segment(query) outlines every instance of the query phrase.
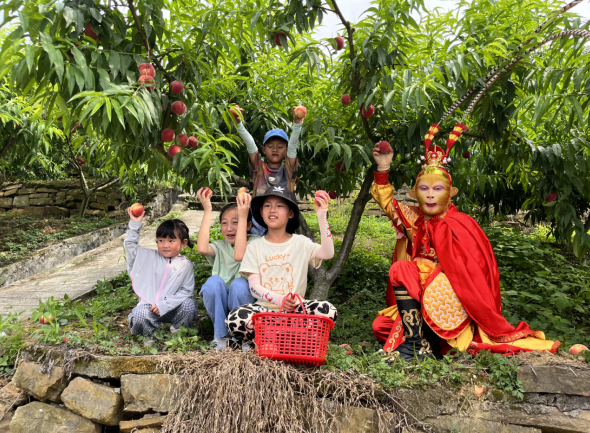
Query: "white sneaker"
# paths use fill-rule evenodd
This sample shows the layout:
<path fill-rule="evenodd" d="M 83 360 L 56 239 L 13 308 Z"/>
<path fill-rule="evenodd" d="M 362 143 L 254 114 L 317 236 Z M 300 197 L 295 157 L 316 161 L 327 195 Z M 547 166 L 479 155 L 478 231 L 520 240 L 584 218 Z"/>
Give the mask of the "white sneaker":
<path fill-rule="evenodd" d="M 242 352 L 246 352 L 246 351 L 250 350 L 251 346 L 249 343 L 242 343 Z"/>
<path fill-rule="evenodd" d="M 222 350 L 226 348 L 228 346 L 229 340 L 228 338 L 216 338 L 211 342 L 211 346 L 210 347 L 216 350 Z"/>

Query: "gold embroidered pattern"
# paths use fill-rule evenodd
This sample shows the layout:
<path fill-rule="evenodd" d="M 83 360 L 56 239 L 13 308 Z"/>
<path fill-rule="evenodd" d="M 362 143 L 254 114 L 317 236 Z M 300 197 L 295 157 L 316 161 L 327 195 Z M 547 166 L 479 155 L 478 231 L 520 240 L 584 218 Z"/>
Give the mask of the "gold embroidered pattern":
<path fill-rule="evenodd" d="M 395 298 L 398 300 L 412 300 L 415 299 L 410 296 L 401 296 L 396 294 Z"/>
<path fill-rule="evenodd" d="M 389 339 L 388 343 L 392 345 L 396 342 L 395 341 L 403 331 L 403 328 L 402 323 L 400 320 L 396 326 L 395 331 L 392 335 L 392 338 Z M 402 336 L 402 341 L 406 340 L 403 337 Z M 389 351 L 391 351 L 391 348 L 389 348 Z"/>
<path fill-rule="evenodd" d="M 444 330 L 451 330 L 456 328 L 462 324 L 469 317 L 452 287 L 448 279 L 444 273 L 440 273 L 430 284 L 424 291 L 423 300 L 423 304 L 426 312 L 431 319 L 436 325 Z"/>
<path fill-rule="evenodd" d="M 418 354 L 420 355 L 431 354 L 432 352 L 429 341 L 426 339 L 424 337 L 421 341 L 421 347 Z"/>
<path fill-rule="evenodd" d="M 407 205 L 403 203 L 397 202 L 397 206 L 395 206 L 395 210 L 401 213 L 404 218 L 410 225 L 408 228 L 414 226 L 416 220 L 418 219 L 419 215 L 417 208 L 412 206 Z"/>
<path fill-rule="evenodd" d="M 413 337 L 412 327 L 419 324 L 418 331 L 418 335 L 422 338 L 422 317 L 419 309 L 411 309 L 409 310 L 401 310 L 403 323 L 407 325 L 407 331 L 409 334 L 404 333 L 404 337 L 409 338 Z"/>

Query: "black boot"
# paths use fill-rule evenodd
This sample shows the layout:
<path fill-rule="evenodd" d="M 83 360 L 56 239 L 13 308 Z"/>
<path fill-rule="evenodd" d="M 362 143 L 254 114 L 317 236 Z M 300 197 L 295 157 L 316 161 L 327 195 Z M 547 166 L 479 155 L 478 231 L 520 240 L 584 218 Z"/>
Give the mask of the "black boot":
<path fill-rule="evenodd" d="M 404 332 L 405 341 L 396 348 L 391 354 L 400 356 L 408 361 L 417 359 L 421 361 L 427 358 L 434 358 L 429 341 L 424 336 L 423 330 L 424 322 L 421 312 L 421 304 L 410 296 L 405 287 L 393 287 L 398 308 L 399 313 L 401 316 Z"/>

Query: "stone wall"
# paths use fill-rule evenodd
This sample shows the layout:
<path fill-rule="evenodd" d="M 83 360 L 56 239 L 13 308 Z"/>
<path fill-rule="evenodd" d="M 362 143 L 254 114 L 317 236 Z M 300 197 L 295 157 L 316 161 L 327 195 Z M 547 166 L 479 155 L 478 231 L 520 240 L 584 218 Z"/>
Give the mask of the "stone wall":
<path fill-rule="evenodd" d="M 39 358 L 39 352 L 25 351 L 12 382 L 0 391 L 0 417 L 11 405 L 19 408 L 7 415 L 12 418 L 10 432 L 60 432 L 65 431 L 100 432 L 103 426 L 116 426 L 107 431 L 129 432 L 133 430 L 159 432 L 176 397 L 174 390 L 182 389 L 182 382 L 177 376 L 162 374 L 157 371 L 159 356 L 127 357 L 98 356 L 92 359 L 75 361 L 71 379 L 66 379 L 62 368 L 56 367 L 49 373 L 40 373 L 41 365 L 30 361 Z M 522 381 L 525 392 L 524 401 L 492 388 L 483 388 L 483 393 L 477 393 L 476 382 L 458 387 L 446 385 L 396 390 L 397 399 L 418 431 L 444 433 L 590 433 L 590 368 L 585 364 L 558 363 L 545 365 L 520 365 L 518 378 Z M 346 414 L 336 414 L 334 433 L 377 433 L 377 414 L 372 410 L 364 408 L 349 408 Z"/>
<path fill-rule="evenodd" d="M 123 235 L 127 229 L 127 221 L 116 224 L 87 233 L 60 241 L 34 252 L 30 257 L 0 268 L 0 288 L 10 284 L 50 269 L 79 255 L 96 248 Z M 148 224 L 174 210 L 174 205 L 179 206 L 182 202 L 180 197 L 181 191 L 170 188 L 163 188 L 149 194 L 149 202 L 144 204 L 146 215 L 143 221 Z M 107 215 L 115 216 L 127 214 L 123 209 L 110 211 Z M 123 193 L 112 192 L 106 194 L 120 194 L 121 200 L 117 199 L 121 205 L 125 205 Z M 46 206 L 39 209 L 55 209 L 59 206 Z M 106 211 L 90 210 L 90 212 L 98 212 L 103 216 Z M 10 215 L 14 210 L 3 214 Z M 98 200 L 103 196 L 97 196 Z M 54 212 L 47 215 L 55 215 Z"/>
<path fill-rule="evenodd" d="M 83 200 L 84 194 L 77 181 L 37 181 L 33 182 L 4 184 L 0 192 L 0 217 L 31 216 L 47 216 L 64 217 L 77 216 Z M 119 210 L 120 205 L 128 200 L 119 188 L 108 188 L 92 195 L 86 213 L 92 215 L 108 215 Z M 93 185 L 94 181 L 90 181 L 89 186 Z"/>

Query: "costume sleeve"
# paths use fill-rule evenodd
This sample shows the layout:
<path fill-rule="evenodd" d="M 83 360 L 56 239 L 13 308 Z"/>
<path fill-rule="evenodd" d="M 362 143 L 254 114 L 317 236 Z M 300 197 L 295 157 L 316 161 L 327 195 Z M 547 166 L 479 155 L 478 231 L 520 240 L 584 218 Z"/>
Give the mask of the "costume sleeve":
<path fill-rule="evenodd" d="M 194 269 L 190 260 L 186 259 L 187 264 L 183 267 L 183 279 L 180 287 L 174 294 L 168 295 L 158 301 L 156 304 L 160 313 L 160 317 L 181 305 L 186 299 L 194 297 L 194 288 L 195 284 L 194 279 Z"/>
<path fill-rule="evenodd" d="M 287 158 L 297 158 L 297 148 L 302 127 L 302 123 L 300 124 L 294 123 L 293 126 L 292 131 L 288 145 Z"/>
<path fill-rule="evenodd" d="M 238 123 L 237 131 L 238 129 L 238 134 L 242 140 L 243 140 L 246 145 L 249 154 L 250 153 L 257 153 L 258 149 L 253 138 L 249 132 L 247 130 L 243 124 L 243 122 Z"/>
<path fill-rule="evenodd" d="M 396 217 L 392 203 L 394 195 L 394 188 L 388 181 L 389 172 L 379 172 L 375 171 L 374 176 L 375 176 L 375 180 L 371 188 L 371 193 L 374 199 L 389 219 L 394 221 Z"/>
<path fill-rule="evenodd" d="M 252 296 L 259 300 L 271 303 L 280 307 L 285 297 L 285 296 L 269 290 L 263 287 L 261 281 L 261 277 L 259 273 L 251 273 L 248 277 L 249 286 Z"/>
<path fill-rule="evenodd" d="M 320 208 L 317 212 L 317 216 L 319 225 L 321 240 L 321 247 L 316 251 L 315 256 L 318 259 L 330 259 L 334 257 L 334 244 L 327 219 L 327 209 L 322 209 Z"/>
<path fill-rule="evenodd" d="M 124 241 L 125 255 L 127 266 L 127 271 L 130 272 L 132 271 L 135 260 L 140 249 L 143 249 L 139 245 L 140 232 L 143 225 L 143 223 L 131 220 L 130 219 L 128 227 L 129 227 Z"/>

